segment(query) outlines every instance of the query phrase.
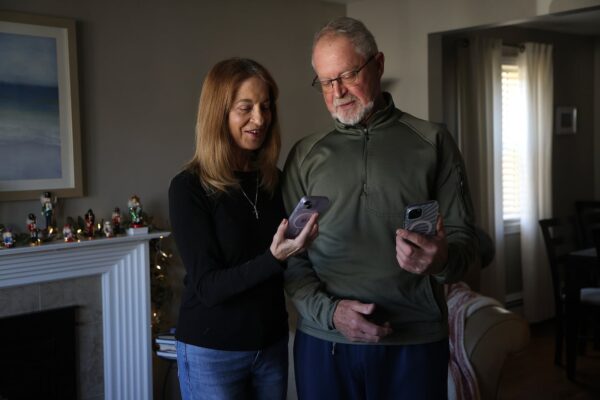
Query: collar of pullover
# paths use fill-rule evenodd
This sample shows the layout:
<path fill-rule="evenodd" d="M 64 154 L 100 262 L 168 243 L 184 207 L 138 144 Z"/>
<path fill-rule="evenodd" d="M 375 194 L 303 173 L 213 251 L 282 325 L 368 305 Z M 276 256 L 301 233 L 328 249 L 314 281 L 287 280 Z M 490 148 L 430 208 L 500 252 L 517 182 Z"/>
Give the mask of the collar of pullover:
<path fill-rule="evenodd" d="M 385 104 L 383 108 L 377 111 L 367 120 L 365 125 L 361 123 L 354 125 L 347 125 L 342 123 L 336 119 L 335 122 L 335 126 L 336 130 L 342 133 L 356 135 L 361 135 L 367 132 L 371 133 L 372 130 L 376 128 L 380 128 L 398 119 L 393 116 L 398 113 L 397 118 L 403 113 L 396 109 L 392 98 L 390 94 L 384 91 L 383 95 Z"/>

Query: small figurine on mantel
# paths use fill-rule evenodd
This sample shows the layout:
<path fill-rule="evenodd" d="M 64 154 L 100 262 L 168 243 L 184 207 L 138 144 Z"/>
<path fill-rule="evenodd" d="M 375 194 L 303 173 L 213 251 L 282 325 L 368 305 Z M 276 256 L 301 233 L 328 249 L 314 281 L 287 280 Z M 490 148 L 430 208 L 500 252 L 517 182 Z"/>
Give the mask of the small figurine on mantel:
<path fill-rule="evenodd" d="M 84 216 L 85 228 L 85 232 L 86 236 L 90 239 L 94 237 L 94 232 L 95 216 L 92 210 L 90 208 Z"/>
<path fill-rule="evenodd" d="M 130 227 L 127 231 L 128 235 L 142 234 L 148 232 L 148 227 L 144 224 L 142 208 L 139 197 L 136 195 L 132 195 L 128 202 L 128 207 L 129 213 L 131 220 Z"/>
<path fill-rule="evenodd" d="M 36 222 L 36 218 L 35 214 L 31 213 L 30 213 L 26 221 L 27 225 L 27 230 L 29 231 L 30 235 L 30 243 L 31 245 L 35 245 L 39 244 L 39 233 Z"/>
<path fill-rule="evenodd" d="M 107 220 L 108 221 L 104 221 L 103 230 L 105 237 L 110 238 L 114 236 L 114 229 L 111 221 Z"/>
<path fill-rule="evenodd" d="M 112 213 L 111 219 L 112 221 L 113 230 L 114 234 L 118 234 L 121 233 L 121 214 L 120 209 L 119 207 L 115 207 Z"/>
<path fill-rule="evenodd" d="M 40 197 L 40 201 L 42 206 L 41 208 L 42 210 L 41 214 L 45 217 L 46 228 L 47 232 L 51 228 L 52 224 L 52 220 L 54 211 L 54 207 L 57 201 L 56 197 L 52 199 L 51 193 L 45 190 Z"/>
<path fill-rule="evenodd" d="M 73 242 L 75 241 L 74 234 L 72 230 L 72 228 L 70 224 L 65 224 L 62 231 L 64 240 L 66 242 Z"/>
<path fill-rule="evenodd" d="M 142 212 L 142 206 L 139 197 L 136 195 L 132 195 L 128 202 L 128 207 L 131 220 L 131 227 L 135 228 L 144 227 Z"/>
<path fill-rule="evenodd" d="M 10 229 L 5 229 L 3 233 L 2 234 L 2 242 L 4 247 L 6 248 L 10 248 L 14 247 L 14 243 L 15 244 L 13 235 Z"/>

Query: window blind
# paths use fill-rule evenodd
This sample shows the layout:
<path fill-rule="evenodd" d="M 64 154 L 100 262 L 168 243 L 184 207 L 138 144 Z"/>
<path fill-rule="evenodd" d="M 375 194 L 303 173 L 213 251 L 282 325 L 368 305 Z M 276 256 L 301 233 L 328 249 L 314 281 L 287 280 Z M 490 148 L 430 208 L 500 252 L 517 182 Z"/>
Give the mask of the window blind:
<path fill-rule="evenodd" d="M 505 222 L 520 220 L 522 209 L 521 200 L 522 160 L 524 150 L 525 130 L 526 125 L 524 96 L 523 92 L 522 75 L 516 62 L 504 61 L 501 68 L 502 77 L 501 81 L 502 87 L 502 117 L 501 121 L 502 131 L 502 184 L 503 218 Z"/>

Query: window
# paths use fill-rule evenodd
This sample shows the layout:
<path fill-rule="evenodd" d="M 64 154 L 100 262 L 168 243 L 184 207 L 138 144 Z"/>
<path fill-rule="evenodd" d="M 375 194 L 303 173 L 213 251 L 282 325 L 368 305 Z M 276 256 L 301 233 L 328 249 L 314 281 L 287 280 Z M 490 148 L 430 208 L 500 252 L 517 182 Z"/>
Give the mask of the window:
<path fill-rule="evenodd" d="M 502 144 L 502 191 L 503 219 L 507 228 L 512 225 L 518 230 L 522 211 L 521 198 L 521 185 L 523 173 L 522 165 L 524 154 L 524 143 L 526 132 L 526 117 L 523 87 L 523 75 L 520 70 L 515 57 L 504 57 L 501 70 L 502 77 L 501 82 L 502 87 L 501 94 L 502 98 L 501 105 L 502 116 L 501 120 Z"/>

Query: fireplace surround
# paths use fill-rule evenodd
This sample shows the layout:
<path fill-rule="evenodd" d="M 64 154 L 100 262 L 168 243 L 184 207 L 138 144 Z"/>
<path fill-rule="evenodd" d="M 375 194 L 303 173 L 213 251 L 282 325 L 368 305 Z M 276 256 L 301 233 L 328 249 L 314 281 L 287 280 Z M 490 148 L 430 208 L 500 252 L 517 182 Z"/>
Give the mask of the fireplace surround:
<path fill-rule="evenodd" d="M 103 379 L 104 399 L 152 399 L 152 371 L 149 262 L 149 240 L 169 235 L 168 231 L 148 234 L 89 240 L 73 243 L 55 242 L 38 246 L 0 249 L 0 309 L 9 309 L 2 302 L 13 302 L 23 309 L 14 311 L 14 315 L 43 310 L 43 301 L 39 294 L 40 290 L 37 285 L 94 277 L 98 278 L 100 288 L 101 306 Z M 15 296 L 23 298 L 18 300 Z"/>

